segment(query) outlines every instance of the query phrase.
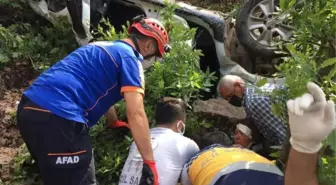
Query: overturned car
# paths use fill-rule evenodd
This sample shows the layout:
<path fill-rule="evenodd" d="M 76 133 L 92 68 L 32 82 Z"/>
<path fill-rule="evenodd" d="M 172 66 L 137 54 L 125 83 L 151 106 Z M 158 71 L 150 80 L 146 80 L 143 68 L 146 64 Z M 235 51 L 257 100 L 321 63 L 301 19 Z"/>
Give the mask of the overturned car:
<path fill-rule="evenodd" d="M 220 12 L 207 10 L 181 2 L 176 2 L 179 7 L 175 11 L 174 19 L 187 27 L 198 28 L 193 42 L 196 49 L 201 49 L 204 55 L 200 59 L 200 65 L 202 70 L 209 68 L 211 72 L 215 72 L 217 77 L 220 77 L 227 74 L 234 74 L 240 76 L 247 81 L 254 83 L 259 77 L 253 74 L 262 72 L 269 73 L 273 73 L 273 58 L 276 58 L 274 43 L 273 39 L 288 39 L 291 35 L 292 28 L 281 23 L 281 20 L 272 15 L 277 11 L 276 0 L 249 0 L 244 4 L 239 13 L 236 26 L 231 17 Z M 72 28 L 78 42 L 81 45 L 88 43 L 92 37 L 91 30 L 97 26 L 102 18 L 108 18 L 117 31 L 128 21 L 131 21 L 133 17 L 141 14 L 161 20 L 160 13 L 161 9 L 165 7 L 163 0 L 97 0 L 93 1 L 87 0 L 29 0 L 29 4 L 36 12 L 50 21 L 55 22 L 59 16 L 68 16 L 69 20 L 72 24 Z M 282 83 L 282 79 L 273 79 L 269 78 L 269 82 L 276 83 Z M 215 86 L 210 93 L 215 95 Z M 255 30 L 260 31 L 258 35 Z"/>

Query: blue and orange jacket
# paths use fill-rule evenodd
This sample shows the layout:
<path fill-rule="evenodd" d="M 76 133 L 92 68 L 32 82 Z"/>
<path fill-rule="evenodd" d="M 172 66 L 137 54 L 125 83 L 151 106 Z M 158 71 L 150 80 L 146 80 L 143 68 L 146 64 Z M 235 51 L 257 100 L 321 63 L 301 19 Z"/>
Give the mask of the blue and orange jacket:
<path fill-rule="evenodd" d="M 58 62 L 38 77 L 34 82 L 24 93 L 24 95 L 43 108 L 63 118 L 86 124 L 89 126 L 95 125 L 101 117 L 106 113 L 109 108 L 123 98 L 122 93 L 128 91 L 135 91 L 144 94 L 144 76 L 142 66 L 143 57 L 132 46 L 125 42 L 121 41 L 108 42 L 100 41 L 83 46 L 74 51 L 66 57 Z"/>

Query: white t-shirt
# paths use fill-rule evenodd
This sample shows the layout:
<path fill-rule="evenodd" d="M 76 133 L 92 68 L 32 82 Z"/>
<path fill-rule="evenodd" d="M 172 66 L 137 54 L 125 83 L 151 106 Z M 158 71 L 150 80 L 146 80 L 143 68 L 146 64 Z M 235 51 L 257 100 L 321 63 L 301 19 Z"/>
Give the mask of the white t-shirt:
<path fill-rule="evenodd" d="M 198 153 L 199 149 L 198 145 L 192 140 L 179 134 L 168 128 L 163 128 L 158 127 L 151 129 L 150 134 L 151 134 L 152 146 L 154 154 L 154 158 L 156 162 L 156 166 L 159 178 L 159 185 L 176 185 L 178 181 L 182 168 L 186 161 L 188 160 L 197 153 Z M 138 185 L 141 177 L 143 161 L 141 156 L 134 142 L 133 142 L 130 148 L 129 154 L 127 159 L 124 165 L 119 181 L 119 185 Z"/>

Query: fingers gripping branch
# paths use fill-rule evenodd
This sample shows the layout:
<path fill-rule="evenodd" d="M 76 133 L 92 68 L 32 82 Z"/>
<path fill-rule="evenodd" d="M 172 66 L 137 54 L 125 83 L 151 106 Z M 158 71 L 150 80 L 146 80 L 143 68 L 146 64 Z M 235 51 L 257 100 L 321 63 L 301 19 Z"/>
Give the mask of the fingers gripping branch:
<path fill-rule="evenodd" d="M 331 100 L 327 102 L 324 94 L 321 88 L 314 83 L 310 82 L 307 85 L 308 92 L 301 96 L 287 102 L 288 111 L 289 119 L 289 123 L 291 130 L 291 137 L 290 141 L 294 149 L 300 152 L 305 153 L 316 153 L 322 146 L 322 142 L 331 132 L 335 127 L 335 109 L 334 104 Z"/>
<path fill-rule="evenodd" d="M 316 84 L 312 82 L 308 82 L 307 87 L 307 88 L 309 92 L 313 97 L 315 102 L 318 102 L 325 103 L 326 101 L 325 95 L 321 88 Z"/>
<path fill-rule="evenodd" d="M 324 123 L 327 124 L 332 124 L 332 128 L 335 129 L 336 127 L 336 118 L 335 105 L 333 101 L 331 100 L 327 101 L 327 102 L 325 106 L 324 117 Z M 329 120 L 334 120 L 332 121 L 327 121 Z"/>

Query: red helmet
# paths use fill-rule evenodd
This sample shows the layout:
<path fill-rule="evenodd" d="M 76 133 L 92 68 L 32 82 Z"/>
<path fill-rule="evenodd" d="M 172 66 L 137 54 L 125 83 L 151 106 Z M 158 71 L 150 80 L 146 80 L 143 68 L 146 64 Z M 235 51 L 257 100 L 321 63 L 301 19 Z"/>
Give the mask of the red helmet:
<path fill-rule="evenodd" d="M 142 34 L 153 38 L 157 41 L 159 52 L 159 56 L 162 57 L 165 52 L 169 52 L 171 48 L 168 43 L 169 43 L 168 33 L 160 21 L 157 20 L 152 18 L 147 18 L 142 15 L 140 15 L 133 18 L 133 22 L 131 26 L 127 29 L 130 34 L 130 31 L 134 28 L 140 32 Z"/>

